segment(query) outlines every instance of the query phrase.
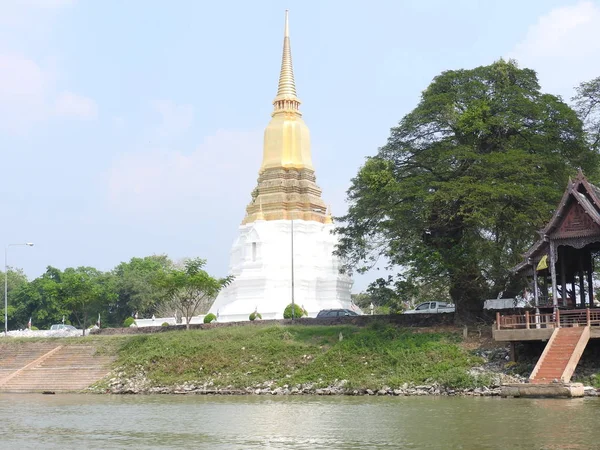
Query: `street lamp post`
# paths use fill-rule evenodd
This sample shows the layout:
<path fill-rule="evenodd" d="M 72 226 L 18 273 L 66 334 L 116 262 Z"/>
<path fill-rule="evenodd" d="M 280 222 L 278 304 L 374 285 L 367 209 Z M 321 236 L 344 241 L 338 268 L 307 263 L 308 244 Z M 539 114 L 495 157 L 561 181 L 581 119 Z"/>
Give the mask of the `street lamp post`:
<path fill-rule="evenodd" d="M 291 316 L 293 321 L 295 318 L 295 295 L 294 289 L 295 291 L 294 280 L 294 220 L 292 215 L 291 224 L 291 298 L 292 312 Z"/>
<path fill-rule="evenodd" d="M 8 244 L 5 248 L 5 263 L 4 267 L 5 271 L 4 296 L 4 326 L 5 336 L 7 335 L 8 327 L 8 315 L 7 310 L 8 304 L 7 297 L 8 275 L 8 267 L 7 258 L 8 248 L 12 246 L 31 246 L 35 244 L 28 242 L 28 243 L 16 244 Z"/>

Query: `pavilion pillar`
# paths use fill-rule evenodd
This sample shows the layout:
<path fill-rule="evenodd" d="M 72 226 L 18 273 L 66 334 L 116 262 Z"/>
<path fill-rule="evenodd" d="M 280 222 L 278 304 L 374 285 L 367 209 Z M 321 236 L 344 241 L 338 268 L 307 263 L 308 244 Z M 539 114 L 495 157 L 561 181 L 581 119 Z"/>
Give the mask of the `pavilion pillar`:
<path fill-rule="evenodd" d="M 558 308 L 557 287 L 556 260 L 556 250 L 554 241 L 550 241 L 550 265 L 552 288 L 552 302 L 554 308 L 556 309 Z"/>
<path fill-rule="evenodd" d="M 593 262 L 591 252 L 588 252 L 588 265 L 587 276 L 588 294 L 589 306 L 590 308 L 594 307 L 594 300 L 593 277 Z"/>
<path fill-rule="evenodd" d="M 536 310 L 536 313 L 539 313 L 538 309 L 539 305 L 539 296 L 538 283 L 537 270 L 537 266 L 534 262 L 533 267 L 533 273 L 534 293 L 534 302 Z"/>
<path fill-rule="evenodd" d="M 550 296 L 549 298 L 548 289 L 548 283 L 547 276 L 545 273 L 542 277 L 542 287 L 544 298 L 544 305 L 545 307 L 549 306 Z"/>
<path fill-rule="evenodd" d="M 535 315 L 534 319 L 536 324 L 536 328 L 540 328 L 539 321 L 540 317 L 539 304 L 539 291 L 538 286 L 537 267 L 537 263 L 534 262 L 532 265 L 533 271 L 534 294 Z"/>
<path fill-rule="evenodd" d="M 579 252 L 580 254 L 578 259 L 579 269 L 579 295 L 582 309 L 583 308 L 585 308 L 586 299 L 585 298 L 584 272 L 583 257 L 583 252 Z"/>
<path fill-rule="evenodd" d="M 564 246 L 562 254 L 563 252 L 562 258 L 560 250 L 558 250 L 558 258 L 560 261 L 560 270 L 562 301 L 562 305 L 565 306 L 567 305 L 567 295 L 566 288 L 567 284 L 566 279 L 566 267 L 564 251 Z"/>
<path fill-rule="evenodd" d="M 572 302 L 574 307 L 576 307 L 576 301 L 575 276 L 575 272 L 574 269 L 571 273 L 570 281 L 571 287 L 571 296 Z"/>

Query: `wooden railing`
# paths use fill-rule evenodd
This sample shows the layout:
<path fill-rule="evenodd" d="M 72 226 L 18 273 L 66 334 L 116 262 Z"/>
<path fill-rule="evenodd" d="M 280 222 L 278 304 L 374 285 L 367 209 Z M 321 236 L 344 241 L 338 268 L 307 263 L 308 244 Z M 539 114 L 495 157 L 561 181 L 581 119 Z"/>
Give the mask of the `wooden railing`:
<path fill-rule="evenodd" d="M 497 312 L 496 319 L 496 327 L 498 330 L 505 329 L 525 329 L 548 328 L 554 328 L 578 326 L 600 326 L 600 309 L 595 309 L 585 308 L 587 309 L 567 310 L 557 310 L 552 313 L 537 314 L 526 311 L 525 314 L 517 315 L 502 315 Z"/>

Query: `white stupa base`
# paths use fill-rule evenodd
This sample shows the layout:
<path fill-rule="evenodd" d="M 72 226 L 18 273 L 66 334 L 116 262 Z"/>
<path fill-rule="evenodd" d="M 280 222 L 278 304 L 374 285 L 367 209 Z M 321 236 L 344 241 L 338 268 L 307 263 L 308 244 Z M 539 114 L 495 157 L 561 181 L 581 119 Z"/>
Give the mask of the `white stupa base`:
<path fill-rule="evenodd" d="M 263 319 L 282 319 L 285 307 L 292 302 L 292 220 L 263 221 L 259 220 L 239 227 L 239 236 L 232 247 L 230 266 L 230 274 L 235 277 L 234 281 L 220 293 L 210 310 L 222 322 L 249 320 L 249 315 L 255 311 L 261 314 Z M 352 302 L 350 297 L 352 281 L 348 276 L 339 273 L 339 259 L 333 255 L 337 238 L 331 232 L 333 225 L 301 220 L 293 220 L 294 249 L 294 302 L 304 308 L 310 317 L 315 317 L 320 310 L 342 308 L 351 309 L 360 314 L 362 312 Z"/>

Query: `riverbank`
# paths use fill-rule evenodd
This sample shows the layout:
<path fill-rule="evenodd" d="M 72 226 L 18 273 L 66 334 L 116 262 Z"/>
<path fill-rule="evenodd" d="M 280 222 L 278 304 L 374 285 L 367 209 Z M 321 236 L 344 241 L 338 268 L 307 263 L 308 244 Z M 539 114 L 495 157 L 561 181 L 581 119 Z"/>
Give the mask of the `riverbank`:
<path fill-rule="evenodd" d="M 287 326 L 237 327 L 131 336 L 122 339 L 115 368 L 110 376 L 91 388 L 92 392 L 123 394 L 160 393 L 164 394 L 279 395 L 457 395 L 487 396 L 500 395 L 500 384 L 522 382 L 526 379 L 514 371 L 508 363 L 508 350 L 492 341 L 486 332 L 464 339 L 462 330 L 449 326 L 433 328 L 400 328 L 385 324 L 374 324 L 368 327 L 346 326 Z"/>
<path fill-rule="evenodd" d="M 86 392 L 122 394 L 295 395 L 478 396 L 499 396 L 501 384 L 525 383 L 543 349 L 543 342 L 533 342 L 520 346 L 518 363 L 510 361 L 508 347 L 493 340 L 490 327 L 474 327 L 465 335 L 465 329 L 447 325 L 405 328 L 388 323 L 375 323 L 364 326 L 354 324 L 334 325 L 287 325 L 267 323 L 193 330 L 166 331 L 158 333 L 95 335 L 85 337 L 12 339 L 0 341 L 0 354 L 31 355 L 24 364 L 57 347 L 62 347 L 56 359 L 61 361 L 60 352 L 73 353 L 72 346 L 81 346 L 94 348 L 93 359 L 105 357 L 112 361 L 109 375 L 88 388 Z M 587 386 L 586 395 L 597 395 L 596 388 L 600 386 L 599 343 L 590 342 L 572 379 Z"/>

